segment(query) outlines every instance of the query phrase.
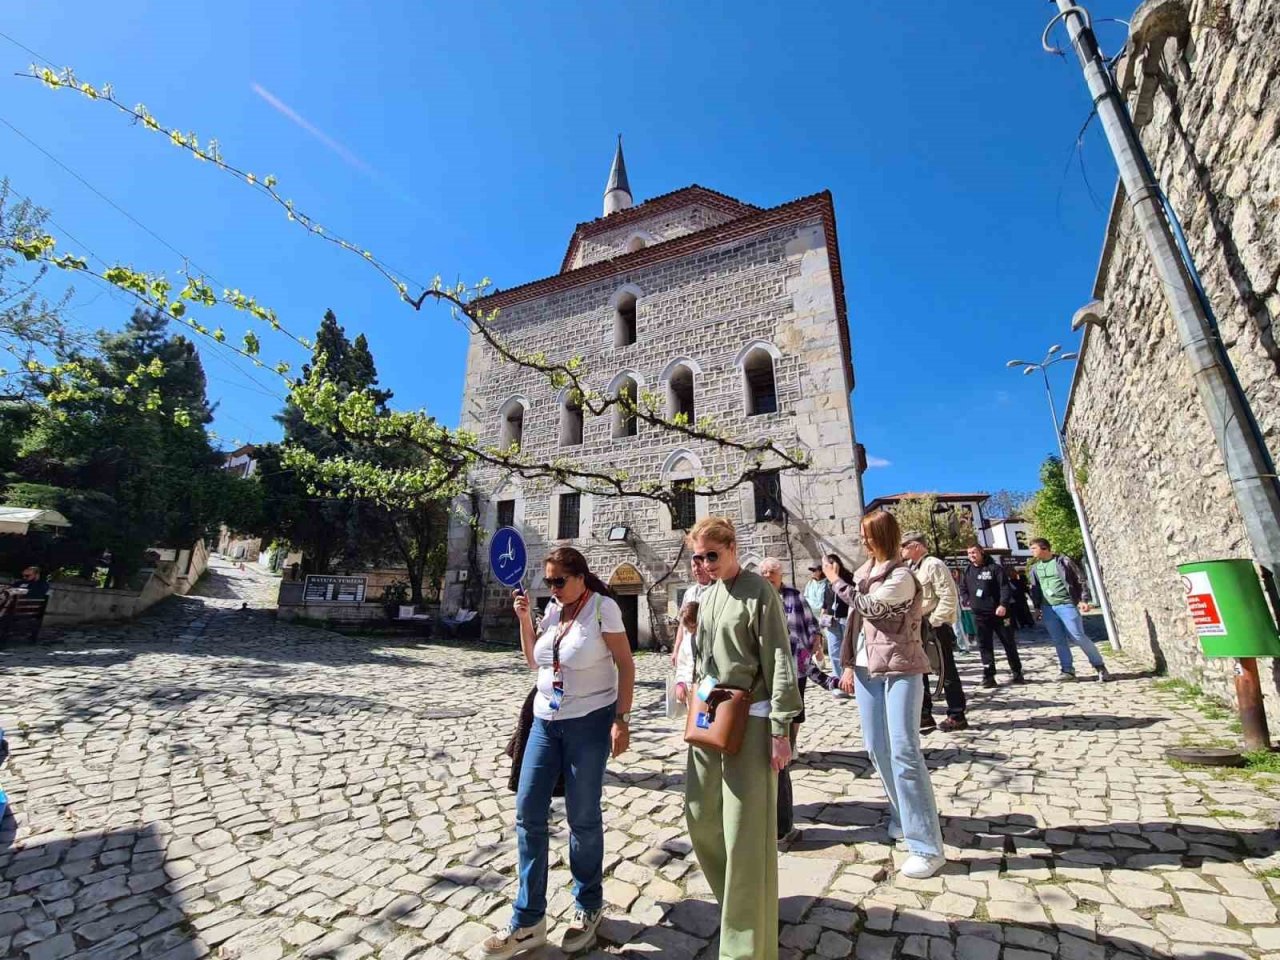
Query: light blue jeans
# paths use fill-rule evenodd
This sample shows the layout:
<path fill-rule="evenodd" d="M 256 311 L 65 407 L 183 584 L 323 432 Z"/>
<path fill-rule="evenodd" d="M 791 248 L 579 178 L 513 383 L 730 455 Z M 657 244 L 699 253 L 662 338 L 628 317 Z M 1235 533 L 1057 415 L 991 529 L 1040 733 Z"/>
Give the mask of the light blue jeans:
<path fill-rule="evenodd" d="M 567 819 L 570 827 L 569 860 L 577 906 L 590 913 L 603 907 L 603 877 L 604 835 L 601 800 L 604 775 L 611 748 L 611 731 L 616 712 L 616 702 L 579 718 L 548 721 L 535 716 L 524 755 L 516 801 L 516 820 L 519 863 L 519 890 L 514 906 L 514 919 L 518 927 L 531 927 L 545 917 L 549 861 L 549 813 L 553 792 L 559 777 L 564 776 Z"/>
<path fill-rule="evenodd" d="M 919 728 L 924 688 L 923 676 L 871 676 L 865 667 L 855 669 L 855 689 L 866 748 L 888 796 L 890 827 L 900 827 L 911 854 L 934 857 L 943 856 L 943 841 L 936 801 L 928 769 L 921 749 Z"/>
<path fill-rule="evenodd" d="M 1073 604 L 1047 605 L 1042 606 L 1042 616 L 1043 622 L 1054 644 L 1062 672 L 1074 675 L 1074 662 L 1069 640 L 1073 640 L 1084 652 L 1091 666 L 1096 670 L 1105 670 L 1105 663 L 1098 648 L 1085 632 L 1081 615 L 1077 607 Z"/>
<path fill-rule="evenodd" d="M 843 672 L 840 659 L 846 620 L 832 618 L 830 626 L 823 628 L 826 636 L 827 650 L 831 665 L 831 673 L 837 681 Z"/>

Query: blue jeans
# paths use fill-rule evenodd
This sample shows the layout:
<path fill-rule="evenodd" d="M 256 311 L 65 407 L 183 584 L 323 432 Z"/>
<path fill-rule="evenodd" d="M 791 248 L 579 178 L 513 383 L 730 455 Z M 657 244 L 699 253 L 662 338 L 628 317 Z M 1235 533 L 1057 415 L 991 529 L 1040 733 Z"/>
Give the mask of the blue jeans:
<path fill-rule="evenodd" d="M 567 815 L 570 831 L 569 859 L 576 903 L 582 910 L 595 911 L 603 907 L 603 873 L 604 837 L 601 802 L 604 775 L 611 748 L 611 730 L 616 712 L 616 702 L 577 719 L 550 721 L 535 717 L 523 758 L 516 802 L 516 817 L 519 863 L 519 890 L 514 906 L 514 920 L 518 927 L 530 927 L 542 920 L 546 911 L 549 858 L 548 821 L 553 790 L 563 772 Z"/>
<path fill-rule="evenodd" d="M 1081 614 L 1074 604 L 1046 605 L 1042 607 L 1043 622 L 1054 644 L 1062 672 L 1074 675 L 1074 662 L 1069 640 L 1073 640 L 1084 652 L 1091 666 L 1096 670 L 1105 669 L 1105 663 L 1101 654 L 1091 639 L 1085 634 Z"/>
<path fill-rule="evenodd" d="M 830 626 L 823 628 L 826 638 L 828 655 L 831 662 L 831 672 L 834 678 L 838 680 L 843 672 L 840 656 L 846 620 L 832 618 Z"/>
<path fill-rule="evenodd" d="M 855 669 L 855 688 L 865 745 L 888 795 L 890 827 L 901 827 L 909 852 L 924 856 L 943 856 L 943 841 L 936 801 L 928 769 L 921 749 L 919 728 L 924 688 L 923 676 L 871 676 L 865 667 Z"/>

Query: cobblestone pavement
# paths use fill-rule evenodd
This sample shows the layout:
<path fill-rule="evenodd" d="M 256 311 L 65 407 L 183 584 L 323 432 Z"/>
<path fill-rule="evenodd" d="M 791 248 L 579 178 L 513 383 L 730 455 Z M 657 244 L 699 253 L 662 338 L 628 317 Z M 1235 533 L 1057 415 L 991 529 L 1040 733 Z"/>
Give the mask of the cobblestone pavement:
<path fill-rule="evenodd" d="M 220 564 L 201 585 L 202 596 L 171 601 L 133 626 L 70 632 L 63 646 L 0 651 L 0 724 L 8 728 L 14 755 L 1 774 L 14 808 L 0 828 L 0 956 L 25 960 L 232 957 L 471 958 L 490 927 L 507 920 L 516 858 L 504 746 L 530 678 L 512 652 L 438 644 L 396 646 L 280 624 L 251 608 L 269 606 L 273 581 Z M 1056 684 L 1047 646 L 1027 650 L 1031 685 L 978 691 L 976 655 L 961 658 L 973 698 L 970 731 L 926 739 L 952 862 L 938 878 L 911 882 L 893 877 L 896 854 L 881 825 L 886 805 L 861 746 L 854 706 L 812 690 L 794 778 L 802 839 L 782 854 L 782 957 L 950 960 L 1102 960 L 1117 957 L 1280 957 L 1277 779 L 1174 770 L 1161 757 L 1167 746 L 1232 735 L 1144 677 L 1123 677 L 1113 684 Z M 609 914 L 595 956 L 714 957 L 717 915 L 682 826 L 683 745 L 661 712 L 663 661 L 642 654 L 633 751 L 612 763 L 605 793 Z M 552 916 L 570 912 L 563 814 L 559 811 L 553 839 Z"/>

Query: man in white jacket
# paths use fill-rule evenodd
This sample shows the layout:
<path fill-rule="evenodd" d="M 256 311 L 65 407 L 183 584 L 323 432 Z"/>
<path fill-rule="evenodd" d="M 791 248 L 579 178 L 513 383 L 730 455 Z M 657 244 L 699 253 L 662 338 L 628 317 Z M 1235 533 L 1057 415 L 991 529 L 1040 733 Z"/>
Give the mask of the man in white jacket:
<path fill-rule="evenodd" d="M 926 681 L 920 730 L 925 734 L 936 728 L 949 732 L 967 729 L 966 699 L 954 658 L 955 636 L 953 625 L 959 614 L 958 591 L 947 567 L 940 559 L 930 555 L 923 534 L 912 531 L 903 535 L 902 554 L 922 586 L 924 618 L 938 643 L 943 667 L 943 687 L 947 705 L 947 719 L 936 725 L 932 712 L 931 684 Z"/>

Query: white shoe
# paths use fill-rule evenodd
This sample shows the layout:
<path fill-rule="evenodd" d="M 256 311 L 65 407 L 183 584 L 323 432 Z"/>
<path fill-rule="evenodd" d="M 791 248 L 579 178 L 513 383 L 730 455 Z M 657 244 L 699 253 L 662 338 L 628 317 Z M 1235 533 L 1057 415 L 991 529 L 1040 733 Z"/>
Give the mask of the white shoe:
<path fill-rule="evenodd" d="M 545 917 L 533 926 L 524 928 L 515 927 L 514 920 L 504 931 L 496 932 L 482 943 L 482 955 L 489 960 L 505 960 L 518 954 L 541 946 L 547 943 L 547 932 Z"/>
<path fill-rule="evenodd" d="M 930 856 L 912 855 L 903 864 L 899 871 L 902 876 L 913 879 L 925 879 L 931 877 L 939 871 L 947 862 L 944 856 Z"/>
<path fill-rule="evenodd" d="M 584 950 L 595 943 L 597 929 L 603 917 L 603 909 L 590 912 L 577 908 L 571 925 L 564 935 L 562 941 L 562 949 L 565 953 L 572 954 Z"/>

